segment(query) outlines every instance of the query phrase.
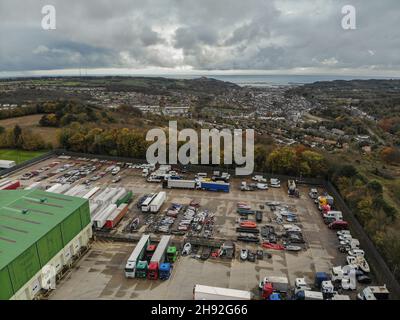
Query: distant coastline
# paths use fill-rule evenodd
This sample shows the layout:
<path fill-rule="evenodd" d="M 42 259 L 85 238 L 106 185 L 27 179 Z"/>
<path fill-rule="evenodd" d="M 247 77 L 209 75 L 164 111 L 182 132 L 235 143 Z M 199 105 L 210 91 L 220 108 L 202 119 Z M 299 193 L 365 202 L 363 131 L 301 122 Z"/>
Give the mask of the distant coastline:
<path fill-rule="evenodd" d="M 294 86 L 309 84 L 321 81 L 334 81 L 341 80 L 345 81 L 358 80 L 386 80 L 395 79 L 399 81 L 400 77 L 370 76 L 351 76 L 329 75 L 246 75 L 220 75 L 211 73 L 206 75 L 202 74 L 171 74 L 167 73 L 153 74 L 100 74 L 83 73 L 79 75 L 73 74 L 49 75 L 43 74 L 43 75 L 9 76 L 2 76 L 0 72 L 0 79 L 3 80 L 9 79 L 16 80 L 26 78 L 45 78 L 78 77 L 76 76 L 89 77 L 133 77 L 158 78 L 159 77 L 173 79 L 194 79 L 203 77 L 216 79 L 221 81 L 233 83 L 243 87 L 247 86 L 256 87 L 271 87 Z"/>

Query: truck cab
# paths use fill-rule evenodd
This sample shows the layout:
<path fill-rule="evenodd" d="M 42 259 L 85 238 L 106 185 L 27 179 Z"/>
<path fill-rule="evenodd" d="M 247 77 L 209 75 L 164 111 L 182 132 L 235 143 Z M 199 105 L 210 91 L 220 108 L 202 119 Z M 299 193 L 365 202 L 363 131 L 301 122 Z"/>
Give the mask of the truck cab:
<path fill-rule="evenodd" d="M 146 261 L 139 261 L 136 267 L 136 277 L 139 278 L 146 278 L 147 274 L 148 266 L 148 262 Z"/>
<path fill-rule="evenodd" d="M 169 263 L 162 263 L 159 268 L 159 276 L 160 280 L 165 280 L 169 279 L 169 278 L 171 274 L 171 264 Z"/>
<path fill-rule="evenodd" d="M 174 246 L 169 246 L 167 250 L 166 260 L 170 263 L 174 263 L 176 261 L 177 257 L 177 248 Z"/>
<path fill-rule="evenodd" d="M 128 261 L 125 267 L 125 273 L 126 277 L 130 278 L 134 278 L 135 276 L 137 265 L 136 267 L 135 261 Z"/>
<path fill-rule="evenodd" d="M 157 247 L 156 245 L 152 244 L 148 246 L 147 245 L 146 252 L 146 260 L 149 261 L 150 261 Z"/>
<path fill-rule="evenodd" d="M 157 280 L 159 276 L 159 267 L 158 263 L 154 262 L 151 262 L 148 267 L 147 278 L 147 279 L 152 280 Z"/>
<path fill-rule="evenodd" d="M 388 300 L 389 298 L 389 292 L 385 285 L 383 286 L 370 286 L 366 288 L 365 288 L 357 295 L 357 299 L 362 300 Z"/>
<path fill-rule="evenodd" d="M 312 289 L 308 286 L 308 285 L 305 280 L 305 278 L 296 278 L 295 281 L 295 294 L 296 294 L 300 291 L 307 291 Z"/>

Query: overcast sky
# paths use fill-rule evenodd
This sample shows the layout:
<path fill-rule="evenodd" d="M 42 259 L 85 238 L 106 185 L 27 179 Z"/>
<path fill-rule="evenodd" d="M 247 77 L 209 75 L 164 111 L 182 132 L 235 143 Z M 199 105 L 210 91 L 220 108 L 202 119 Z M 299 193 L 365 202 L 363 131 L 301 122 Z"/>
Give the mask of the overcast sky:
<path fill-rule="evenodd" d="M 233 71 L 240 73 L 272 73 L 378 75 L 400 75 L 400 0 L 394 0 L 214 0 L 54 0 L 0 0 L 0 74 L 4 75 L 35 70 L 61 70 L 85 68 L 114 71 L 185 72 L 222 70 L 229 73 Z M 41 28 L 41 9 L 46 3 L 56 7 L 57 30 L 46 31 Z M 357 30 L 343 30 L 341 24 L 342 17 L 341 8 L 349 3 L 357 9 Z"/>

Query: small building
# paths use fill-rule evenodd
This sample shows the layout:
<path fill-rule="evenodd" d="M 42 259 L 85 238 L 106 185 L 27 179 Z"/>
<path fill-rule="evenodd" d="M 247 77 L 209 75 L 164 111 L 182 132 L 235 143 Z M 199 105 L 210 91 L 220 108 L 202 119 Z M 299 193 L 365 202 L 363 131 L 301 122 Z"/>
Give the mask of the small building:
<path fill-rule="evenodd" d="M 17 164 L 16 163 L 15 161 L 4 160 L 0 160 L 0 169 L 8 169 L 13 167 Z"/>

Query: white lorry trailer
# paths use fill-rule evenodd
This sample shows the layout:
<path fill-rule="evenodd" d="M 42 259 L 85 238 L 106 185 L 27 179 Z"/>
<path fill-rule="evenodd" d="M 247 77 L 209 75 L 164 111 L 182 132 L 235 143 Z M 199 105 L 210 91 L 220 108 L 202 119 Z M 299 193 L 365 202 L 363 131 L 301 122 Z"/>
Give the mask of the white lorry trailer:
<path fill-rule="evenodd" d="M 166 192 L 160 191 L 156 196 L 151 202 L 149 207 L 149 211 L 152 213 L 157 213 L 160 209 L 164 203 L 166 199 Z"/>
<path fill-rule="evenodd" d="M 194 286 L 193 294 L 194 300 L 252 300 L 252 292 L 234 289 L 215 287 L 200 285 L 198 284 Z"/>
<path fill-rule="evenodd" d="M 128 278 L 135 278 L 136 268 L 137 263 L 141 260 L 142 260 L 145 253 L 147 247 L 150 243 L 150 235 L 143 235 L 128 259 L 125 268 L 125 276 Z"/>
<path fill-rule="evenodd" d="M 168 179 L 166 182 L 166 188 L 171 189 L 171 188 L 182 189 L 195 189 L 197 184 L 198 183 L 194 180 L 182 180 Z"/>

